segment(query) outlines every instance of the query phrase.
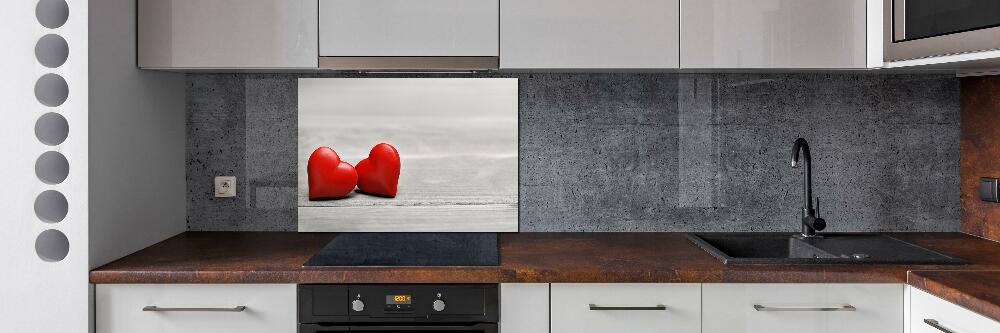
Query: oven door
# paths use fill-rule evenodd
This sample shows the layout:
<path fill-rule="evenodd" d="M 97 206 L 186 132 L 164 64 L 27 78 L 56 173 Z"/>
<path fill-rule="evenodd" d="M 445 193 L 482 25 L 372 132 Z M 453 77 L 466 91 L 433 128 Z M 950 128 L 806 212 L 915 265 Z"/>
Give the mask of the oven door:
<path fill-rule="evenodd" d="M 964 53 L 1000 49 L 1000 1 L 994 0 L 884 0 L 884 26 L 885 58 L 888 62 Z"/>
<path fill-rule="evenodd" d="M 376 325 L 354 326 L 326 326 L 314 324 L 300 324 L 299 333 L 343 332 L 389 333 L 400 332 L 436 332 L 459 333 L 498 333 L 497 324 L 489 323 L 478 323 L 480 324 L 462 325 Z"/>

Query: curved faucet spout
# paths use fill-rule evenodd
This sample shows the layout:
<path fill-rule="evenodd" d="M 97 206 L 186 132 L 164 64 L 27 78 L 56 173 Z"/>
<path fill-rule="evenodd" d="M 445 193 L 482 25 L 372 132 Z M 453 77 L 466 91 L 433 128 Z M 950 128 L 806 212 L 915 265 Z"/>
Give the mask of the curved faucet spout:
<path fill-rule="evenodd" d="M 802 219 L 802 236 L 807 237 L 814 237 L 817 230 L 823 230 L 826 226 L 825 221 L 821 218 L 817 217 L 812 202 L 811 157 L 809 146 L 807 142 L 804 138 L 797 138 L 793 145 L 791 164 L 793 168 L 797 168 L 804 163 L 803 180 L 803 196 Z M 801 151 L 802 163 L 799 163 L 800 156 Z"/>
<path fill-rule="evenodd" d="M 794 141 L 792 152 L 791 164 L 793 168 L 797 168 L 800 164 L 798 163 L 800 151 L 802 151 L 804 156 L 805 162 L 807 166 L 811 163 L 811 156 L 809 146 L 807 142 L 804 138 L 799 138 Z"/>
<path fill-rule="evenodd" d="M 804 201 L 803 210 L 804 216 L 808 215 L 809 211 L 812 211 L 812 193 L 811 170 L 811 157 L 809 145 L 804 138 L 797 138 L 793 145 L 791 162 L 793 168 L 798 168 L 800 164 L 799 162 L 800 152 L 801 150 L 803 162 L 805 169 L 803 175 L 803 195 Z"/>

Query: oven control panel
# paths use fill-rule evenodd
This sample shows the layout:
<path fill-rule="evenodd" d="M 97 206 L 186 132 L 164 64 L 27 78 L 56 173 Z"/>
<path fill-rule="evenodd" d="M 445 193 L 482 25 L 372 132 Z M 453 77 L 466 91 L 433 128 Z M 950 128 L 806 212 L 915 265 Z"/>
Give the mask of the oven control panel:
<path fill-rule="evenodd" d="M 445 285 L 299 285 L 299 312 L 300 322 L 452 322 L 488 322 L 498 318 L 498 286 L 493 284 Z"/>
<path fill-rule="evenodd" d="M 385 311 L 390 312 L 408 312 L 413 311 L 412 295 L 405 294 L 396 294 L 392 295 L 385 295 Z"/>

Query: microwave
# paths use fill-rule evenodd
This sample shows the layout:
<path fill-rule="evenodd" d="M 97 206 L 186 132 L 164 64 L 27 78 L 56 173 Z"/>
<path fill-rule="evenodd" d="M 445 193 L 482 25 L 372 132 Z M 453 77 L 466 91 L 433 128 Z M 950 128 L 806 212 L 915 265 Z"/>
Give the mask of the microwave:
<path fill-rule="evenodd" d="M 884 57 L 886 61 L 899 61 L 992 50 L 1000 49 L 1000 0 L 884 0 Z"/>

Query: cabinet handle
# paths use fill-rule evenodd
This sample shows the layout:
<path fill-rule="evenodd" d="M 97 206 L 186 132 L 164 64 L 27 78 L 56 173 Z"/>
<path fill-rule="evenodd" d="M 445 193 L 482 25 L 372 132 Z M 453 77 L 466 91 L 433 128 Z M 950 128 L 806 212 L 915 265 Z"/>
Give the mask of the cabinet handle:
<path fill-rule="evenodd" d="M 949 333 L 955 333 L 955 332 L 948 329 L 940 325 L 940 324 L 937 320 L 931 319 L 924 319 L 923 322 L 928 325 L 942 332 Z"/>
<path fill-rule="evenodd" d="M 169 308 L 154 306 L 146 306 L 142 308 L 142 311 L 153 312 L 242 312 L 246 310 L 247 306 L 238 306 L 230 308 Z"/>
<path fill-rule="evenodd" d="M 595 311 L 610 311 L 633 310 L 638 310 L 642 311 L 651 310 L 667 310 L 667 307 L 665 305 L 645 306 L 600 306 L 593 304 L 589 304 L 589 309 Z"/>
<path fill-rule="evenodd" d="M 770 307 L 757 304 L 753 306 L 756 311 L 806 311 L 810 312 L 825 311 L 855 311 L 857 310 L 854 306 L 850 305 L 846 305 L 839 307 Z"/>

